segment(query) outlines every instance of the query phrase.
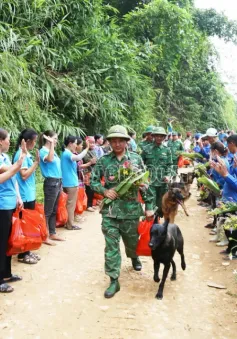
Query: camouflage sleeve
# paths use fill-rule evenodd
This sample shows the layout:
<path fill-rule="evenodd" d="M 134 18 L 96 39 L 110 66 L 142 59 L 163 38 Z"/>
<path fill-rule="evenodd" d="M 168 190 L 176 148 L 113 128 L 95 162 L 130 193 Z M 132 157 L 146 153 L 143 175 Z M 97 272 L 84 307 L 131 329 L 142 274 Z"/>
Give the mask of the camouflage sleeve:
<path fill-rule="evenodd" d="M 90 186 L 93 191 L 98 193 L 104 195 L 105 190 L 106 190 L 101 183 L 101 178 L 102 178 L 104 174 L 103 167 L 104 169 L 103 162 L 103 156 L 96 164 L 93 169 L 91 173 L 90 184 Z"/>
<path fill-rule="evenodd" d="M 145 203 L 145 210 L 153 210 L 154 195 L 152 190 L 151 190 L 149 186 L 147 186 L 149 187 L 143 190 L 142 188 L 140 191 L 142 198 Z M 140 163 L 141 168 L 145 171 L 145 166 L 142 159 L 141 160 L 141 165 Z"/>
<path fill-rule="evenodd" d="M 172 175 L 173 171 L 173 164 L 172 153 L 170 149 L 171 148 L 167 148 L 167 161 L 165 169 L 165 176 L 172 176 L 173 174 Z"/>
<path fill-rule="evenodd" d="M 146 160 L 144 148 L 141 153 L 141 157 L 144 163 L 145 163 Z"/>

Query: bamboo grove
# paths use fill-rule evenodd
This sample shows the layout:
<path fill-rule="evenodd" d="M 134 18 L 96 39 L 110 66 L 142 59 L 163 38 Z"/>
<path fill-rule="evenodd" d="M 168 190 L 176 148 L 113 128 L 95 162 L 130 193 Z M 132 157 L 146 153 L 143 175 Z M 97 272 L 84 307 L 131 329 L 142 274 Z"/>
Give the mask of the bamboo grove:
<path fill-rule="evenodd" d="M 196 130 L 203 131 L 209 126 L 237 128 L 236 103 L 226 90 L 215 67 L 218 56 L 207 37 L 216 35 L 227 40 L 236 41 L 236 23 L 228 20 L 225 16 L 214 11 L 200 11 L 195 8 L 193 1 L 185 0 L 176 1 L 158 0 L 149 1 L 69 0 L 0 0 L 0 126 L 12 131 L 14 136 L 24 127 L 32 127 L 40 131 L 51 127 L 63 136 L 70 133 L 85 134 L 83 133 L 105 132 L 110 125 L 120 123 L 141 132 L 146 124 L 164 124 L 168 117 L 175 117 L 178 130 Z"/>

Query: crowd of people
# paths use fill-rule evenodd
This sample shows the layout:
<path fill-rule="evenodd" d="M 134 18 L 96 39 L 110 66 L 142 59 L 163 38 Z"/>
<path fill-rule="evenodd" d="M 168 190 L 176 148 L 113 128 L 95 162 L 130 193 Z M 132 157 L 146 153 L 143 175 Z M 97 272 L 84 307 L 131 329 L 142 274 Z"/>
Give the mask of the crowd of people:
<path fill-rule="evenodd" d="M 127 256 L 131 258 L 132 265 L 135 270 L 141 270 L 142 266 L 141 262 L 136 254 L 136 247 L 138 239 L 137 228 L 140 216 L 145 213 L 147 219 L 153 218 L 155 208 L 158 215 L 162 219 L 161 199 L 168 188 L 168 182 L 177 175 L 178 163 L 178 157 L 177 152 L 196 152 L 202 154 L 205 159 L 210 162 L 210 175 L 223 190 L 222 199 L 237 202 L 237 159 L 235 155 L 237 151 L 237 135 L 231 131 L 218 133 L 214 128 L 210 128 L 205 135 L 188 133 L 183 143 L 182 135 L 172 130 L 172 120 L 169 119 L 167 131 L 162 127 L 148 126 L 143 135 L 143 140 L 137 144 L 135 131 L 127 132 L 126 128 L 118 125 L 111 127 L 105 140 L 102 134 L 87 137 L 83 140 L 76 136 L 67 136 L 63 143 L 61 153 L 57 152 L 58 136 L 55 131 L 46 131 L 39 135 L 34 129 L 26 129 L 20 133 L 12 159 L 7 155 L 10 144 L 10 134 L 4 129 L 0 128 L 0 292 L 5 293 L 12 292 L 13 288 L 10 283 L 22 280 L 22 277 L 11 273 L 11 257 L 6 255 L 7 247 L 12 225 L 12 217 L 16 208 L 35 209 L 36 197 L 36 171 L 39 165 L 43 178 L 44 206 L 45 217 L 48 230 L 48 236 L 44 243 L 51 246 L 55 245 L 55 241 L 64 241 L 56 232 L 56 215 L 60 193 L 62 189 L 67 195 L 67 205 L 68 219 L 65 225 L 66 230 L 80 230 L 82 226 L 75 225 L 75 221 L 82 223 L 82 216 L 75 215 L 78 187 L 84 187 L 87 197 L 87 211 L 94 213 L 96 208 L 92 205 L 95 192 L 109 199 L 113 204 L 103 205 L 101 209 L 102 217 L 102 229 L 105 239 L 105 270 L 111 281 L 109 286 L 105 293 L 106 298 L 112 297 L 120 288 L 118 280 L 120 273 L 121 259 L 119 245 L 119 240 L 121 236 L 125 245 Z M 136 186 L 129 198 L 120 199 L 114 187 L 118 184 L 117 177 L 118 169 L 122 167 L 128 164 L 140 171 L 145 171 L 145 165 L 150 171 L 149 185 L 143 187 Z M 39 255 L 29 251 L 18 254 L 18 261 L 27 264 L 36 264 L 40 259 Z M 144 212 L 138 199 L 138 191 L 141 195 L 145 205 Z M 215 220 L 212 226 L 214 235 L 217 230 Z M 39 145 L 33 158 L 32 151 L 36 148 L 37 140 Z M 213 197 L 213 209 L 217 202 Z M 224 239 L 218 239 L 222 244 Z"/>

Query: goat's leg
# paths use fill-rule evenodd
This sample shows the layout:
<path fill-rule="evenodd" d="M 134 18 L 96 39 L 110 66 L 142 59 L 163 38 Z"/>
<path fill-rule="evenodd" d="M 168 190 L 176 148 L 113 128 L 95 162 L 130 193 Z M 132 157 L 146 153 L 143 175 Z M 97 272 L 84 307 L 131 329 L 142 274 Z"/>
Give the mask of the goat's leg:
<path fill-rule="evenodd" d="M 173 271 L 171 276 L 171 280 L 176 280 L 176 265 L 173 259 L 172 259 L 171 263 L 172 265 L 172 269 Z"/>
<path fill-rule="evenodd" d="M 181 257 L 181 266 L 184 271 L 186 268 L 186 266 L 184 254 L 184 242 L 182 234 L 179 229 L 178 232 L 178 243 L 177 250 Z"/>
<path fill-rule="evenodd" d="M 154 281 L 158 283 L 160 281 L 159 274 L 160 263 L 159 262 L 155 262 L 154 260 L 154 278 L 153 276 Z"/>
<path fill-rule="evenodd" d="M 165 282 L 169 271 L 170 267 L 171 264 L 169 263 L 165 265 L 163 272 L 163 274 L 161 282 L 159 286 L 158 293 L 156 294 L 156 298 L 158 299 L 162 299 L 163 297 L 163 291 Z"/>

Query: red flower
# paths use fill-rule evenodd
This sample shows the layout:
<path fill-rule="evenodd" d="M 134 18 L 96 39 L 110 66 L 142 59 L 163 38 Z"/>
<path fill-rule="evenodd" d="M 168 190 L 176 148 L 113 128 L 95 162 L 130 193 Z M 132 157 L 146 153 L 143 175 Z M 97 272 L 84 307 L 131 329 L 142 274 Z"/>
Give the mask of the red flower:
<path fill-rule="evenodd" d="M 130 161 L 126 161 L 123 163 L 123 167 L 126 168 L 130 168 L 131 166 L 131 162 Z"/>

